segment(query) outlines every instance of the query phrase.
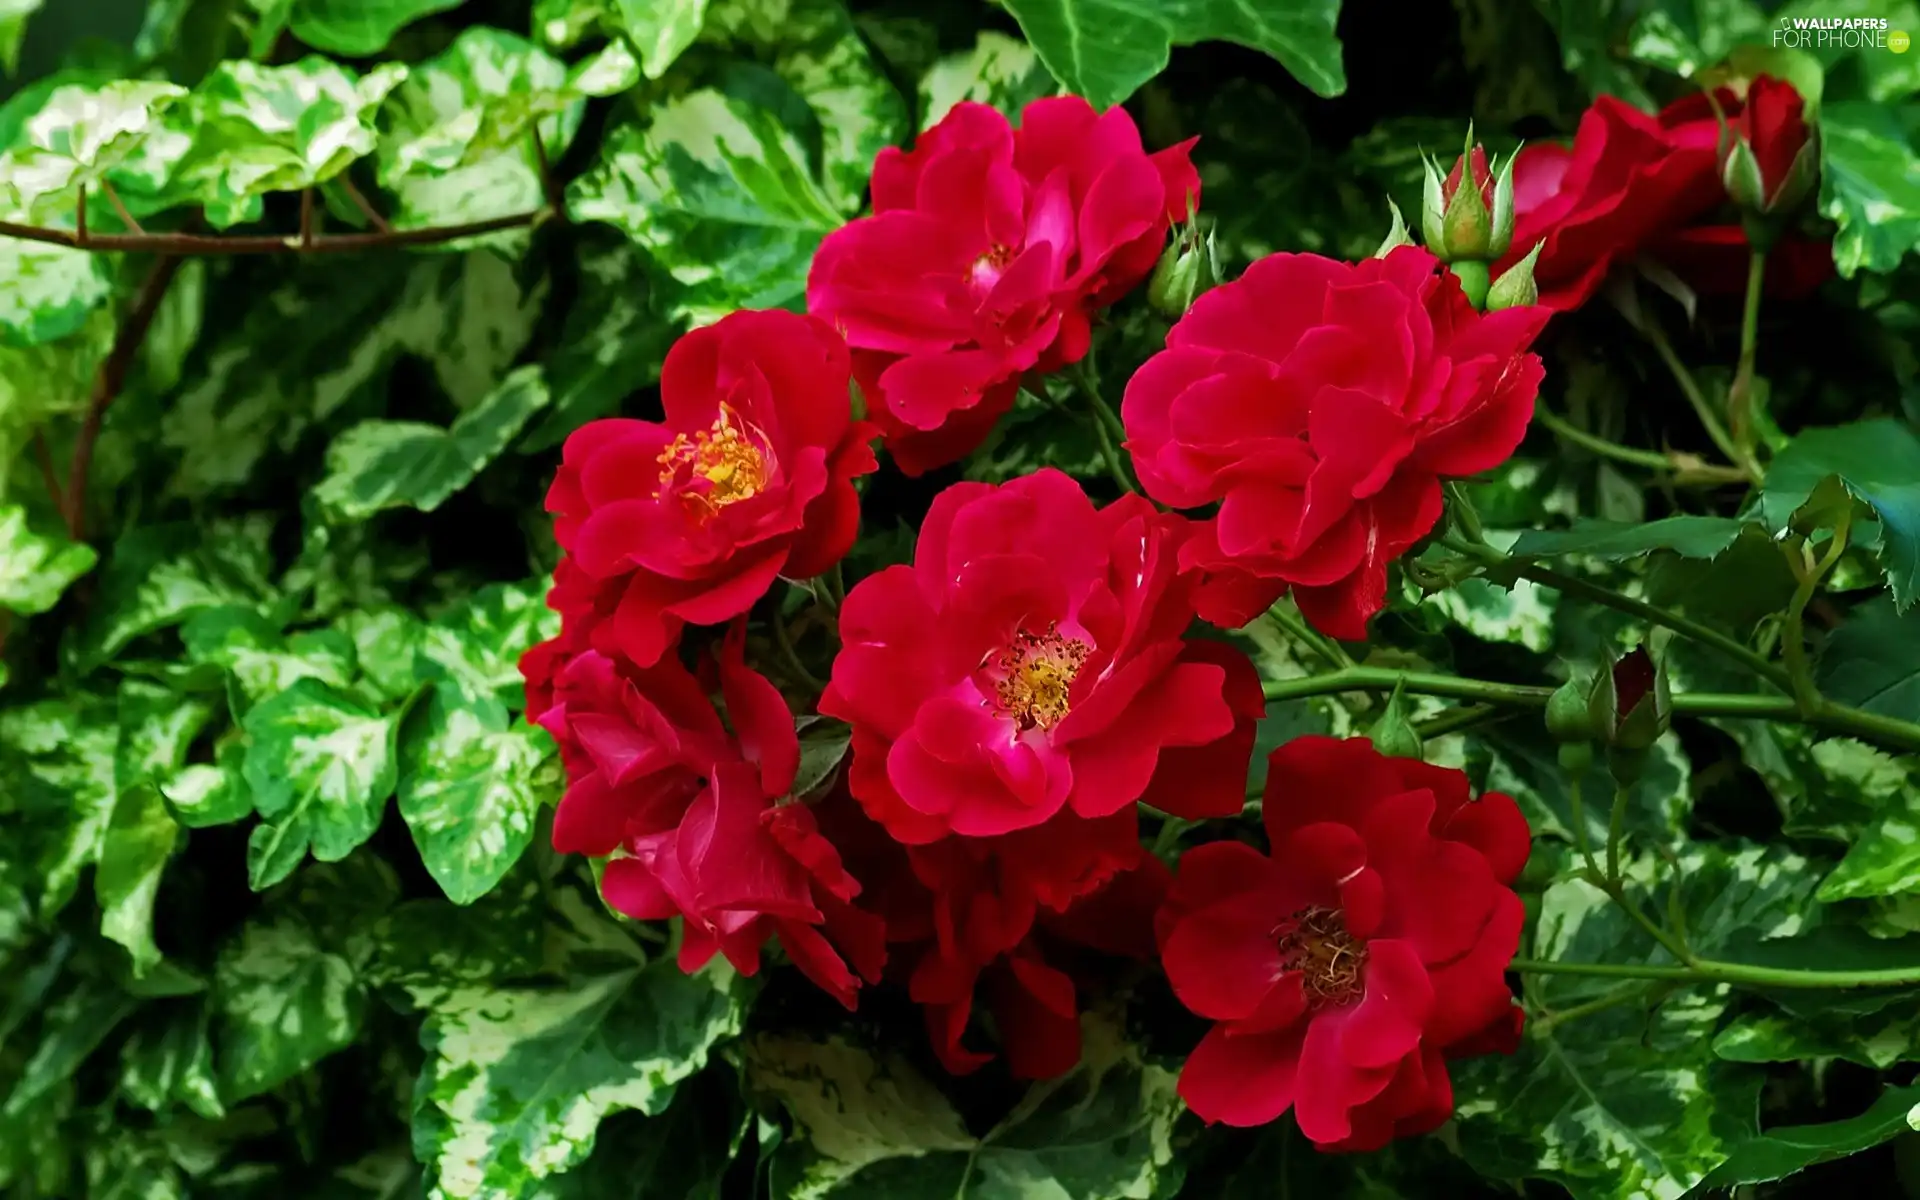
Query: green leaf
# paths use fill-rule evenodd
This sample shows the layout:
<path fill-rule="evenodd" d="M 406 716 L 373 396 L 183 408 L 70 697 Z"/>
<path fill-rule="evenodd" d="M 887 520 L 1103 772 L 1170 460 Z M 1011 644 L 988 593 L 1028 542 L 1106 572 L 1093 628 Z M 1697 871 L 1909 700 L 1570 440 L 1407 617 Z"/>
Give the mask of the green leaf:
<path fill-rule="evenodd" d="M 1561 1184 L 1578 1200 L 1632 1200 L 1684 1194 L 1728 1158 L 1738 1130 L 1751 1129 L 1756 1079 L 1714 1059 L 1711 1038 L 1729 1003 L 1725 989 L 1688 989 L 1607 1008 L 1562 1025 L 1531 1025 L 1518 1053 L 1452 1063 L 1460 1149 L 1477 1171 L 1498 1178 L 1539 1178 Z M 1737 939 L 1785 937 L 1801 930 L 1811 885 L 1805 860 L 1774 848 L 1728 848 L 1695 842 L 1672 862 L 1651 855 L 1628 864 L 1629 891 L 1646 909 L 1667 912 L 1666 888 L 1677 890 L 1670 903 L 1685 915 L 1690 945 L 1711 956 Z M 1577 962 L 1670 962 L 1603 892 L 1580 879 L 1549 886 L 1542 898 L 1529 958 Z M 1575 976 L 1543 976 L 1529 982 L 1529 999 L 1552 1012 L 1606 995 L 1615 982 Z"/>
<path fill-rule="evenodd" d="M 374 985 L 402 987 L 420 1002 L 431 1002 L 449 987 L 467 984 L 498 984 L 530 979 L 546 973 L 545 938 L 549 907 L 539 866 L 530 858 L 523 858 L 498 885 L 465 908 L 439 899 L 406 901 L 387 914 L 373 934 L 374 950 L 367 976 Z"/>
<path fill-rule="evenodd" d="M 1849 1013 L 1796 1015 L 1783 1012 L 1756 1011 L 1739 1016 L 1714 1038 L 1714 1054 L 1726 1061 L 1752 1063 L 1794 1062 L 1818 1058 L 1841 1058 L 1879 1070 L 1920 1056 L 1920 1014 L 1911 1002 L 1880 1012 L 1861 1014 Z"/>
<path fill-rule="evenodd" d="M 1688 558 L 1713 558 L 1729 547 L 1743 528 L 1741 521 L 1725 517 L 1677 516 L 1640 524 L 1593 520 L 1581 520 L 1565 531 L 1529 530 L 1522 532 L 1510 551 L 1514 556 L 1536 558 L 1581 555 L 1604 561 L 1624 561 L 1659 550 L 1669 550 Z"/>
<path fill-rule="evenodd" d="M 932 127 L 962 100 L 990 105 L 1014 119 L 1027 103 L 1055 92 L 1054 80 L 1030 45 L 989 29 L 979 34 L 972 50 L 943 57 L 923 77 L 918 90 L 922 130 Z"/>
<path fill-rule="evenodd" d="M 46 1008 L 39 1025 L 38 1038 L 29 1057 L 19 1071 L 12 1088 L 0 1110 L 0 1117 L 17 1118 L 43 1101 L 71 1077 L 123 1020 L 133 1013 L 138 1001 L 108 981 L 83 980 Z"/>
<path fill-rule="evenodd" d="M 1881 560 L 1896 606 L 1903 611 L 1920 593 L 1920 437 L 1907 424 L 1889 419 L 1876 419 L 1840 426 L 1802 431 L 1775 457 L 1762 490 L 1761 505 L 1766 520 L 1775 531 L 1786 528 L 1793 515 L 1828 477 L 1837 477 L 1851 495 L 1872 508 L 1884 528 Z"/>
<path fill-rule="evenodd" d="M 764 60 L 805 104 L 818 128 L 823 184 L 829 201 L 840 214 L 863 207 L 875 157 L 882 149 L 905 140 L 910 130 L 907 103 L 867 48 L 842 0 L 731 0 L 709 13 L 704 39 Z"/>
<path fill-rule="evenodd" d="M 1733 1146 L 1728 1158 L 1705 1179 L 1704 1186 L 1724 1188 L 1785 1178 L 1810 1167 L 1856 1154 L 1914 1130 L 1913 1113 L 1920 1105 L 1920 1085 L 1903 1088 L 1891 1087 L 1882 1092 L 1867 1111 L 1854 1118 L 1824 1124 L 1781 1127 Z"/>
<path fill-rule="evenodd" d="M 0 292 L 0 346 L 33 347 L 67 338 L 84 328 L 91 314 L 111 295 L 112 279 L 107 260 L 101 255 L 42 242 L 0 237 L 0 276 L 9 282 Z M 0 218 L 31 224 L 33 214 L 0 207 Z"/>
<path fill-rule="evenodd" d="M 717 91 L 703 90 L 654 106 L 648 125 L 622 124 L 608 133 L 597 164 L 568 188 L 568 209 L 576 219 L 611 223 L 640 245 L 684 289 L 675 299 L 672 314 L 704 324 L 738 308 L 803 307 L 807 270 L 822 237 L 841 224 L 841 215 L 810 168 L 808 152 L 772 111 Z"/>
<path fill-rule="evenodd" d="M 102 570 L 98 591 L 77 636 L 74 652 L 77 667 L 84 671 L 108 660 L 137 637 L 178 624 L 200 609 L 228 605 L 260 605 L 271 595 L 271 555 L 267 544 L 272 526 L 269 518 L 258 517 L 200 525 L 181 523 L 133 528 L 115 544 Z"/>
<path fill-rule="evenodd" d="M 0 606 L 22 615 L 34 615 L 49 610 L 73 581 L 91 569 L 98 557 L 91 547 L 55 536 L 45 538 L 29 529 L 25 508 L 16 504 L 0 504 Z"/>
<path fill-rule="evenodd" d="M 219 228 L 260 219 L 266 192 L 304 190 L 334 177 L 375 148 L 374 116 L 384 99 L 408 74 L 405 65 L 384 63 L 363 76 L 321 58 L 311 57 L 283 66 L 267 67 L 248 61 L 224 61 L 194 93 L 196 124 L 193 147 L 178 169 L 181 177 L 199 190 L 209 222 Z"/>
<path fill-rule="evenodd" d="M 1877 103 L 1843 102 L 1824 105 L 1820 120 L 1824 161 L 1819 200 L 1820 212 L 1839 226 L 1833 245 L 1836 268 L 1849 278 L 1861 270 L 1891 272 L 1920 240 L 1920 159 L 1893 109 Z"/>
<path fill-rule="evenodd" d="M 628 1108 L 654 1116 L 666 1110 L 678 1082 L 700 1070 L 716 1043 L 739 1034 L 744 1013 L 747 984 L 719 960 L 690 977 L 667 959 L 639 968 L 581 977 L 560 988 L 455 988 L 435 999 L 420 1038 L 428 1059 L 415 1093 L 414 1151 L 432 1175 L 431 1200 L 519 1195 L 586 1158 L 602 1118 Z"/>
<path fill-rule="evenodd" d="M 83 695 L 0 709 L 0 775 L 10 807 L 26 816 L 33 837 L 30 843 L 39 879 L 38 906 L 42 918 L 54 917 L 71 899 L 82 871 L 96 862 L 116 805 L 115 762 L 119 733 L 114 705 L 104 698 Z"/>
<path fill-rule="evenodd" d="M 1860 797 L 1872 814 L 1841 862 L 1822 882 L 1817 897 L 1826 902 L 1920 891 L 1920 789 L 1916 789 L 1910 773 L 1900 761 L 1863 745 L 1858 747 L 1875 766 Z"/>
<path fill-rule="evenodd" d="M 1527 580 L 1516 580 L 1506 587 L 1481 579 L 1468 579 L 1429 598 L 1434 609 L 1483 641 L 1516 643 L 1543 654 L 1554 645 L 1555 619 L 1559 598 L 1557 592 Z"/>
<path fill-rule="evenodd" d="M 1821 692 L 1830 700 L 1908 721 L 1920 721 L 1920 611 L 1898 612 L 1894 603 L 1882 595 L 1857 606 L 1826 641 L 1817 664 L 1816 681 Z"/>
<path fill-rule="evenodd" d="M 427 868 L 454 904 L 470 904 L 493 888 L 527 849 L 543 799 L 556 798 L 564 783 L 551 739 L 543 729 L 521 722 L 509 726 L 505 710 L 495 705 L 464 705 L 455 691 L 437 689 L 420 725 L 410 729 L 400 751 L 399 806 Z"/>
<path fill-rule="evenodd" d="M 383 115 L 384 135 L 377 151 L 378 181 L 399 203 L 389 219 L 399 228 L 455 224 L 539 209 L 547 199 L 531 134 L 536 125 L 550 161 L 559 161 L 580 123 L 584 93 L 572 87 L 567 65 L 522 38 L 497 29 L 476 25 L 465 30 L 448 49 L 416 67 L 395 92 Z M 522 230 L 494 236 L 501 245 L 523 246 L 527 236 Z"/>
<path fill-rule="evenodd" d="M 817 1042 L 788 1037 L 756 1037 L 747 1048 L 747 1078 L 754 1089 L 778 1099 L 795 1122 L 794 1134 L 776 1147 L 769 1168 L 775 1197 L 948 1196 L 963 1200 L 1018 1196 L 1069 1196 L 1077 1200 L 1113 1200 L 1168 1194 L 1157 1189 L 1178 1183 L 1171 1133 L 1183 1109 L 1175 1093 L 1176 1073 L 1145 1058 L 1103 1017 L 1083 1017 L 1083 1057 L 1069 1074 L 1032 1085 L 1018 1105 L 984 1137 L 974 1138 L 948 1100 L 901 1059 L 881 1057 L 838 1036 Z"/>
<path fill-rule="evenodd" d="M 184 767 L 159 785 L 164 799 L 177 822 L 188 829 L 203 828 L 238 822 L 254 812 L 253 798 L 243 774 L 246 749 L 244 742 L 236 739 L 228 742 L 220 749 L 217 764 L 194 764 Z"/>
<path fill-rule="evenodd" d="M 1347 88 L 1340 43 L 1335 34 L 1339 0 L 1307 0 L 1279 7 L 1246 0 L 1007 0 L 1007 7 L 1056 79 L 1101 109 L 1126 101 L 1142 84 L 1166 68 L 1172 46 L 1211 40 L 1226 40 L 1271 55 L 1312 91 L 1324 98 L 1339 95 Z"/>
<path fill-rule="evenodd" d="M 824 791 L 838 775 L 840 767 L 850 748 L 851 729 L 845 723 L 827 718 L 802 718 L 800 733 L 800 753 L 799 766 L 790 790 L 792 796 L 803 799 Z"/>
<path fill-rule="evenodd" d="M 178 1101 L 198 1115 L 215 1121 L 226 1114 L 213 1070 L 209 1007 L 196 997 L 149 1007 L 123 1048 L 120 1087 L 129 1100 L 155 1113 L 163 1112 Z"/>
<path fill-rule="evenodd" d="M 415 686 L 414 660 L 426 632 L 425 626 L 412 613 L 398 609 L 354 609 L 341 615 L 333 626 L 352 643 L 355 659 L 365 674 L 365 688 L 376 702 L 396 701 L 410 694 Z"/>
<path fill-rule="evenodd" d="M 1565 770 L 1559 765 L 1556 747 L 1538 723 L 1511 722 L 1468 734 L 1467 767 L 1483 790 L 1511 794 L 1525 814 L 1536 836 L 1558 837 L 1570 846 L 1576 843 L 1572 798 Z M 1630 838 L 1653 846 L 1678 844 L 1682 839 L 1691 806 L 1689 796 L 1690 764 L 1676 736 L 1669 734 L 1655 743 L 1642 779 L 1634 786 L 1625 828 Z M 1582 807 L 1590 845 L 1605 846 L 1615 786 L 1602 761 L 1596 761 L 1581 779 Z"/>
<path fill-rule="evenodd" d="M 707 8 L 707 0 L 611 0 L 610 8 L 618 24 L 638 50 L 643 71 L 648 79 L 659 79 L 699 35 Z"/>
<path fill-rule="evenodd" d="M 352 961 L 323 944 L 311 925 L 294 915 L 285 914 L 251 922 L 222 953 L 215 970 L 212 1002 L 215 1015 L 215 1059 L 221 1095 L 229 1105 L 269 1090 L 304 1072 L 327 1056 L 354 1044 L 365 1018 L 369 997 Z"/>
<path fill-rule="evenodd" d="M 336 438 L 327 453 L 327 474 L 313 493 L 333 521 L 359 521 L 387 508 L 406 507 L 431 512 L 463 488 L 510 443 L 533 413 L 546 405 L 551 397 L 539 367 L 529 366 L 511 373 L 489 397 L 445 428 L 415 421 L 365 420 Z"/>
<path fill-rule="evenodd" d="M 447 683 L 470 704 L 499 706 L 517 711 L 525 708 L 524 685 L 518 666 L 521 656 L 534 645 L 558 634 L 560 617 L 545 604 L 545 580 L 513 584 L 493 584 L 481 589 L 436 619 L 422 634 L 414 671 L 421 680 Z"/>
<path fill-rule="evenodd" d="M 156 125 L 159 115 L 187 93 L 185 88 L 162 82 L 119 80 L 95 87 L 69 86 L 56 89 L 23 127 L 21 139 L 0 156 L 0 185 L 22 211 L 44 214 L 43 197 L 70 197 L 64 207 L 69 210 L 78 202 L 78 188 L 98 184 L 114 166 L 125 160 Z"/>
<path fill-rule="evenodd" d="M 20 52 L 29 18 L 43 6 L 45 0 L 0 0 L 0 70 L 9 75 L 15 74 L 18 68 Z"/>
<path fill-rule="evenodd" d="M 161 961 L 161 952 L 153 940 L 154 910 L 163 871 L 177 844 L 180 830 L 157 789 L 149 783 L 120 792 L 106 830 L 94 880 L 95 897 L 101 908 L 101 933 L 128 950 L 136 978 L 144 975 Z"/>
<path fill-rule="evenodd" d="M 610 245 L 604 238 L 582 237 L 579 246 L 580 291 L 568 311 L 557 348 L 546 364 L 554 400 L 549 411 L 521 441 L 520 451 L 533 454 L 559 445 L 571 431 L 592 420 L 614 415 L 631 394 L 658 381 L 666 353 L 679 331 L 659 309 L 657 295 L 639 248 L 621 239 Z"/>
<path fill-rule="evenodd" d="M 751 1120 L 728 1073 L 711 1069 L 682 1082 L 665 1114 L 649 1117 L 636 1113 L 619 1113 L 601 1124 L 592 1154 L 584 1164 L 548 1180 L 534 1192 L 523 1194 L 524 1200 L 598 1200 L 615 1195 L 632 1200 L 722 1200 L 722 1184 Z"/>
<path fill-rule="evenodd" d="M 249 739 L 243 772 L 264 822 L 253 831 L 248 848 L 249 882 L 258 891 L 287 877 L 311 848 L 318 860 L 329 863 L 343 858 L 373 835 L 396 782 L 395 740 L 399 714 L 383 715 L 314 679 L 304 679 L 249 711 L 244 725 Z"/>
<path fill-rule="evenodd" d="M 292 0 L 289 19 L 292 34 L 314 48 L 347 57 L 369 57 L 379 55 L 402 27 L 422 17 L 457 7 L 464 0 Z"/>
<path fill-rule="evenodd" d="M 255 703 L 289 689 L 298 680 L 310 678 L 344 690 L 355 676 L 356 650 L 347 636 L 335 631 L 314 631 L 284 637 L 272 622 L 251 607 L 226 606 L 198 611 L 180 630 L 189 663 L 214 665 L 230 673 L 248 703 Z"/>

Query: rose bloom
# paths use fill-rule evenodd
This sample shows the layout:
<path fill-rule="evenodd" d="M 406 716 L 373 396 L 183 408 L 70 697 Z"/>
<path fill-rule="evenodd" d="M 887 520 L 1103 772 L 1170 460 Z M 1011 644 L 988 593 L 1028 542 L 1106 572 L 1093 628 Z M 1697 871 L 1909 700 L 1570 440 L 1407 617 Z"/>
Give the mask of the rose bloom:
<path fill-rule="evenodd" d="M 697 679 L 674 656 L 640 669 L 590 649 L 568 655 L 560 639 L 531 650 L 521 664 L 529 684 L 529 718 L 554 734 L 569 780 L 554 819 L 555 850 L 611 858 L 600 882 L 607 904 L 636 920 L 686 918 L 679 965 L 691 973 L 719 952 L 744 974 L 757 972 L 763 942 L 775 936 L 797 967 L 851 1009 L 860 980 L 877 981 L 885 956 L 884 923 L 853 905 L 861 890 L 802 803 L 782 803 L 798 773 L 799 745 L 791 714 L 777 688 L 744 664 L 744 627 L 735 625 L 718 655 L 717 676 L 732 729 L 724 725 Z"/>
<path fill-rule="evenodd" d="M 570 435 L 546 503 L 575 579 L 554 602 L 566 616 L 593 614 L 592 645 L 645 667 L 671 648 L 683 624 L 719 624 L 746 612 L 779 575 L 805 579 L 832 567 L 854 543 L 859 513 L 852 478 L 875 469 L 868 426 L 851 418 L 849 353 L 837 335 L 820 321 L 781 311 L 735 313 L 679 339 L 665 359 L 661 383 L 665 420 L 659 422 L 620 418 L 591 422 Z"/>
<path fill-rule="evenodd" d="M 1187 157 L 1192 141 L 1149 155 L 1130 116 L 1117 106 L 1100 115 L 1082 98 L 1066 96 L 1031 102 L 1015 128 L 994 108 L 966 101 L 957 105 L 908 151 L 888 147 L 877 156 L 872 179 L 873 213 L 828 235 L 814 257 L 808 285 L 808 309 L 845 333 L 868 407 L 901 469 L 915 475 L 970 454 L 1011 406 L 1022 372 L 1054 369 L 1081 359 L 1088 349 L 1091 315 L 1140 283 L 1154 267 L 1172 222 L 1186 219 L 1198 203 L 1199 179 Z"/>
<path fill-rule="evenodd" d="M 921 526 L 912 566 L 893 566 L 861 581 L 848 596 L 839 618 L 842 643 L 819 711 L 852 723 L 852 794 L 897 840 L 919 845 L 953 834 L 987 838 L 1040 824 L 1064 809 L 1088 819 L 1113 815 L 1147 796 L 1183 816 L 1226 815 L 1240 810 L 1252 728 L 1265 707 L 1256 673 L 1238 650 L 1185 638 L 1193 618 L 1192 581 L 1179 575 L 1178 557 L 1192 526 L 1133 494 L 1098 510 L 1072 478 L 1050 468 L 999 486 L 966 482 L 940 492 Z"/>
<path fill-rule="evenodd" d="M 1272 752 L 1263 817 L 1272 849 L 1269 856 L 1238 842 L 1213 842 L 1185 853 L 1157 922 L 1163 964 L 1175 993 L 1191 1011 L 1216 1022 L 1185 1064 L 1178 1089 L 1190 1108 L 1206 1121 L 1254 1127 L 1292 1110 L 1303 1134 L 1325 1150 L 1375 1150 L 1393 1138 L 1429 1131 L 1448 1119 L 1453 1105 L 1446 1058 L 1515 1047 L 1521 1015 L 1504 978 L 1523 929 L 1523 905 L 1510 887 L 1530 849 L 1528 826 L 1511 798 L 1493 792 L 1473 800 L 1464 772 L 1381 755 L 1367 740 L 1302 737 Z"/>
<path fill-rule="evenodd" d="M 1221 506 L 1180 549 L 1181 564 L 1206 580 L 1196 598 L 1201 616 L 1222 626 L 1243 626 L 1290 588 L 1306 619 L 1323 632 L 1347 640 L 1364 639 L 1366 622 L 1385 602 L 1388 563 L 1429 533 L 1442 511 L 1441 478 L 1487 471 L 1511 456 L 1524 435 L 1544 369 L 1526 350 L 1550 314 L 1539 306 L 1476 314 L 1453 277 L 1425 249 L 1403 247 L 1382 258 L 1349 265 L 1310 254 L 1277 254 L 1257 262 L 1238 280 L 1204 294 L 1168 335 L 1167 349 L 1144 364 L 1127 385 L 1122 408 L 1128 448 L 1146 493 L 1169 507 Z"/>

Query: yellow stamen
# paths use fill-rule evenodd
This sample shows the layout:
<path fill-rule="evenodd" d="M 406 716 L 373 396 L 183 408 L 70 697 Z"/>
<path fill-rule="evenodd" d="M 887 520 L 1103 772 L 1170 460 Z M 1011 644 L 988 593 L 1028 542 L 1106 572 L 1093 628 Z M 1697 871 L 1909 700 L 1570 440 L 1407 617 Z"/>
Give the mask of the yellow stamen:
<path fill-rule="evenodd" d="M 1347 932 L 1339 910 L 1315 906 L 1299 911 L 1273 931 L 1287 969 L 1300 973 L 1309 1009 L 1342 1006 L 1358 998 L 1365 989 L 1361 974 L 1367 958 L 1366 946 Z"/>
<path fill-rule="evenodd" d="M 996 686 L 996 699 L 1002 712 L 1013 718 L 1020 731 L 1038 728 L 1048 731 L 1069 713 L 1071 687 L 1092 649 L 1086 642 L 1061 636 L 1051 624 L 1046 632 L 1038 635 L 1020 630 L 1011 644 L 993 663 L 1000 676 Z"/>
<path fill-rule="evenodd" d="M 773 470 L 764 435 L 758 437 L 759 446 L 747 433 L 760 434 L 759 430 L 744 426 L 735 410 L 723 403 L 710 428 L 692 435 L 680 434 L 659 454 L 661 488 L 654 493 L 656 498 L 685 471 L 688 483 L 704 479 L 706 488 L 688 487 L 679 492 L 682 499 L 705 520 L 724 507 L 759 494 L 767 485 Z"/>

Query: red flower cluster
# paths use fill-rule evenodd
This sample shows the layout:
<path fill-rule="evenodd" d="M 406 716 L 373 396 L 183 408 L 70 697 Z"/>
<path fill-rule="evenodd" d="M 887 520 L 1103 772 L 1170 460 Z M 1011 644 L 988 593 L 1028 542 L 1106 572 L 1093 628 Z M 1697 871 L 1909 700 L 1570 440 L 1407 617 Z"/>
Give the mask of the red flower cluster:
<path fill-rule="evenodd" d="M 1016 130 L 996 109 L 965 101 L 920 137 L 911 152 L 888 147 L 877 159 L 871 182 L 873 213 L 827 236 L 813 260 L 808 287 L 809 310 L 845 333 L 870 411 L 901 469 L 913 475 L 958 459 L 978 447 L 1012 404 L 1020 375 L 1031 369 L 1054 370 L 1083 358 L 1089 345 L 1090 315 L 1138 285 L 1154 268 L 1171 223 L 1187 218 L 1198 204 L 1199 179 L 1187 157 L 1192 141 L 1148 155 L 1131 118 L 1118 106 L 1100 115 L 1084 99 L 1064 95 L 1027 105 Z"/>
<path fill-rule="evenodd" d="M 1272 849 L 1267 856 L 1237 842 L 1216 842 L 1187 852 L 1157 922 L 1164 966 L 1176 994 L 1193 1012 L 1216 1022 L 1184 1066 L 1178 1090 L 1202 1119 L 1242 1126 L 1265 1124 L 1291 1108 L 1304 1135 L 1325 1149 L 1364 1150 L 1439 1126 L 1453 1109 L 1446 1059 L 1514 1048 L 1522 1016 L 1504 980 L 1524 923 L 1522 904 L 1509 885 L 1525 864 L 1530 847 L 1528 826 L 1510 797 L 1491 793 L 1472 799 L 1464 772 L 1383 756 L 1366 740 L 1304 737 L 1272 753 L 1263 816 Z"/>
<path fill-rule="evenodd" d="M 1168 335 L 1168 349 L 1148 361 L 1127 385 L 1122 413 L 1136 470 L 1149 496 L 1182 509 L 1219 501 L 1220 509 L 1179 549 L 1182 567 L 1203 575 L 1199 613 L 1216 624 L 1239 626 L 1259 615 L 1289 588 L 1314 627 L 1341 639 L 1362 639 L 1367 619 L 1385 604 L 1387 564 L 1428 533 L 1442 512 L 1441 478 L 1486 471 L 1511 456 L 1524 435 L 1544 369 L 1527 349 L 1550 313 L 1534 306 L 1478 315 L 1453 279 L 1426 250 L 1403 246 L 1384 258 L 1351 265 L 1309 255 L 1278 254 L 1257 262 L 1238 280 L 1203 295 Z"/>
<path fill-rule="evenodd" d="M 912 565 L 892 567 L 862 581 L 848 596 L 839 622 L 843 645 L 819 709 L 852 724 L 851 794 L 907 850 L 908 864 L 929 893 L 931 942 L 919 954 L 910 986 L 927 1006 L 936 1044 L 951 1070 L 969 1069 L 979 1060 L 959 1047 L 977 982 L 995 1006 L 1073 1028 L 1072 983 L 1046 966 L 1033 935 L 1048 916 L 1054 933 L 1104 924 L 1079 915 L 1085 904 L 1111 904 L 1115 878 L 1144 869 L 1134 806 L 1141 801 L 1187 818 L 1230 815 L 1242 807 L 1247 766 L 1264 701 L 1257 674 L 1245 655 L 1222 642 L 1188 639 L 1195 579 L 1179 572 L 1180 549 L 1193 534 L 1191 524 L 1132 496 L 1098 510 L 1069 476 L 1047 469 L 1003 485 L 961 484 L 942 491 L 923 522 Z M 998 1021 L 1016 1073 L 1052 1074 L 1078 1059 L 1047 1056 L 1066 1034 L 1009 1033 L 1004 1012 Z M 1151 887 L 1150 878 L 1125 885 L 1124 896 Z"/>
<path fill-rule="evenodd" d="M 1496 276 L 1543 242 L 1534 270 L 1542 305 L 1565 312 L 1583 305 L 1614 268 L 1644 253 L 1666 263 L 1702 293 L 1733 293 L 1743 289 L 1749 248 L 1739 225 L 1706 220 L 1728 198 L 1719 166 L 1722 126 L 1704 92 L 1649 115 L 1613 97 L 1601 96 L 1582 118 L 1571 148 L 1544 142 L 1523 148 L 1514 164 L 1515 228 L 1508 254 L 1495 269 Z M 1744 96 L 1721 87 L 1712 100 L 1751 144 L 1776 186 L 1808 138 L 1797 92 L 1789 85 L 1762 75 L 1749 84 Z M 1830 247 L 1790 236 L 1780 243 L 1766 279 L 1770 293 L 1805 294 L 1832 273 Z"/>

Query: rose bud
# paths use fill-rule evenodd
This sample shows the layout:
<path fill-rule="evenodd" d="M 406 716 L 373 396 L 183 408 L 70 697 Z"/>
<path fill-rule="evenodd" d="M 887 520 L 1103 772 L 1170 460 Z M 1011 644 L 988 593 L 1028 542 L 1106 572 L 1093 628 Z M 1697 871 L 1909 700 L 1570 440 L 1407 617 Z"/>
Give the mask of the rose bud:
<path fill-rule="evenodd" d="M 1805 100 L 1792 84 L 1761 74 L 1749 84 L 1743 106 L 1725 123 L 1718 146 L 1720 176 L 1732 200 L 1751 213 L 1767 215 L 1792 211 L 1808 196 L 1818 176 L 1820 151 L 1817 127 L 1806 121 Z"/>
<path fill-rule="evenodd" d="M 1428 248 L 1443 261 L 1492 261 L 1504 255 L 1511 241 L 1514 221 L 1513 157 L 1495 175 L 1483 147 L 1472 144 L 1469 130 L 1469 148 L 1442 179 L 1436 161 L 1427 160 L 1422 217 L 1423 234 Z"/>

